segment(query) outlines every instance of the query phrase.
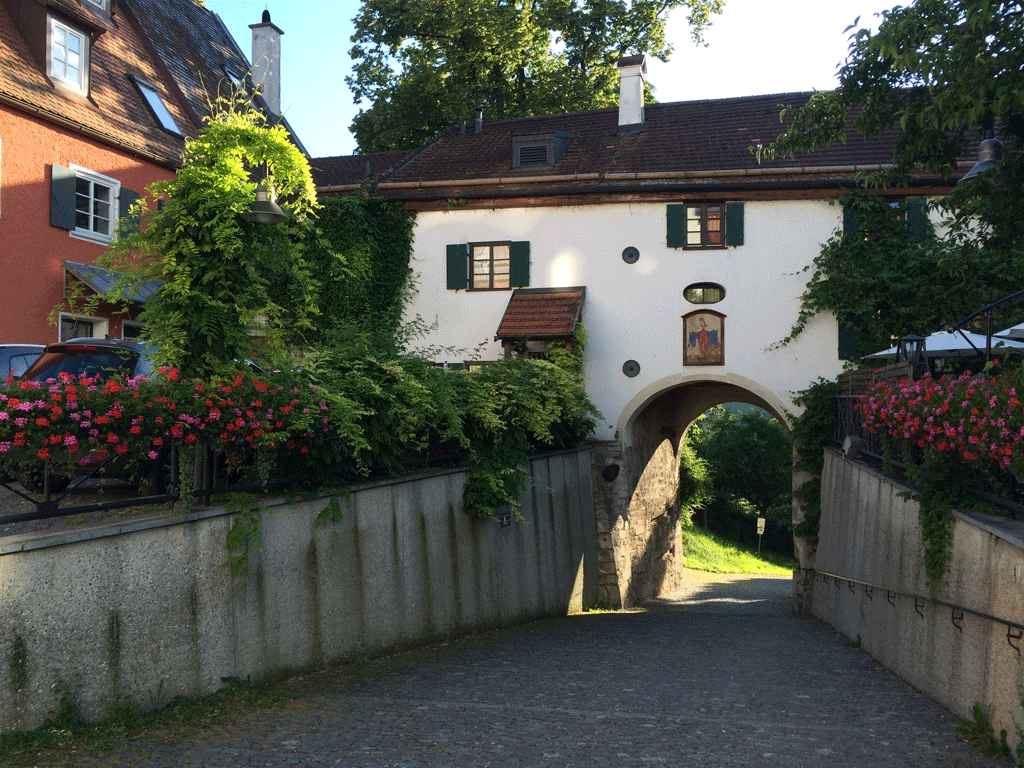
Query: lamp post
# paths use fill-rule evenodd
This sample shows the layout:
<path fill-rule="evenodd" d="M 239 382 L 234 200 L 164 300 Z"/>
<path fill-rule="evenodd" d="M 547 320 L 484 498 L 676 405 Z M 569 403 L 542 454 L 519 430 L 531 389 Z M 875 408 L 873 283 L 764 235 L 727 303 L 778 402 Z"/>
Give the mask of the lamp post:
<path fill-rule="evenodd" d="M 982 141 L 979 146 L 978 157 L 978 162 L 969 170 L 967 174 L 957 182 L 958 186 L 986 171 L 999 166 L 1002 161 L 1003 155 L 1001 142 L 997 139 L 993 138 L 989 138 Z"/>
<path fill-rule="evenodd" d="M 916 334 L 908 334 L 898 340 L 896 358 L 898 362 L 910 362 L 915 376 L 922 372 L 925 364 L 926 346 L 926 339 Z"/>

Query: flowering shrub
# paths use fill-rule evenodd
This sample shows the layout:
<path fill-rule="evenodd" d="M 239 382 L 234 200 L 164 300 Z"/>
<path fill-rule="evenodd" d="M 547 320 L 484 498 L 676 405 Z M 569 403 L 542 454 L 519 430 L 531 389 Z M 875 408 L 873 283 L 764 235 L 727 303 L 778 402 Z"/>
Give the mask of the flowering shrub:
<path fill-rule="evenodd" d="M 1012 377 L 977 375 L 966 373 L 956 378 L 943 377 L 938 380 L 926 377 L 918 381 L 884 382 L 877 384 L 864 396 L 859 405 L 863 422 L 871 431 L 917 447 L 927 459 L 949 458 L 983 469 L 992 465 L 1008 471 L 1019 480 L 1024 480 L 1024 405 Z"/>
<path fill-rule="evenodd" d="M 240 372 L 226 378 L 207 381 L 181 379 L 176 369 L 164 369 L 154 379 L 118 377 L 106 380 L 88 376 L 63 376 L 45 382 L 17 381 L 0 390 L 0 461 L 9 467 L 30 466 L 44 460 L 59 471 L 69 472 L 73 465 L 100 462 L 114 454 L 137 460 L 156 460 L 171 444 L 192 445 L 198 441 L 236 456 L 251 448 L 267 448 L 279 465 L 294 468 L 294 463 L 350 420 L 338 400 L 288 374 L 267 378 Z"/>
<path fill-rule="evenodd" d="M 919 519 L 924 545 L 924 564 L 928 583 L 937 584 L 948 570 L 953 534 L 952 508 L 969 501 L 968 493 L 975 473 L 988 476 L 995 470 L 1003 470 L 1019 481 L 1024 480 L 1024 410 L 1019 393 L 1021 372 L 998 376 L 966 373 L 958 377 L 924 378 L 918 381 L 882 382 L 871 388 L 858 405 L 864 423 L 872 432 L 880 434 L 887 447 L 917 448 L 921 459 L 906 464 L 907 473 L 920 489 L 911 495 L 919 502 Z"/>

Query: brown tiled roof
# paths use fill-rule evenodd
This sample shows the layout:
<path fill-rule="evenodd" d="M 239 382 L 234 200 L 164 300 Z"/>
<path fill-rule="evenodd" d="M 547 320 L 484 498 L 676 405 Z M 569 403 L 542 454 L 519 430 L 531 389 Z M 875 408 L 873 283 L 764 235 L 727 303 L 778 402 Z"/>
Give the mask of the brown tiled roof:
<path fill-rule="evenodd" d="M 318 158 L 311 161 L 313 180 L 318 187 L 358 187 L 368 181 L 379 178 L 400 167 L 401 163 L 415 155 L 415 149 L 406 151 L 394 151 L 361 155 L 341 156 Z"/>
<path fill-rule="evenodd" d="M 752 147 L 773 143 L 786 127 L 780 119 L 782 105 L 803 105 L 811 93 L 784 93 L 767 95 L 645 105 L 645 120 L 639 132 L 618 136 L 618 107 L 570 113 L 483 122 L 482 131 L 476 134 L 472 126 L 447 130 L 415 153 L 409 161 L 378 180 L 374 193 L 406 201 L 472 197 L 591 193 L 653 190 L 658 184 L 698 189 L 718 185 L 802 185 L 812 178 L 826 182 L 852 179 L 859 171 L 874 170 L 891 163 L 896 130 L 870 140 L 850 131 L 848 141 L 790 158 L 759 161 Z M 513 137 L 550 135 L 558 132 L 573 136 L 553 167 L 513 169 Z M 324 187 L 338 183 L 327 169 L 317 182 Z"/>
<path fill-rule="evenodd" d="M 35 58 L 7 11 L 7 4 L 0 4 L 0 99 L 13 106 L 139 153 L 170 167 L 180 163 L 183 139 L 161 129 L 129 77 L 134 74 L 155 86 L 179 127 L 186 136 L 194 134 L 195 127 L 159 66 L 147 49 L 144 40 L 125 19 L 116 3 L 111 18 L 92 12 L 72 0 L 63 0 L 56 6 L 68 6 L 71 21 L 102 31 L 89 48 L 90 85 L 88 98 L 54 86 L 46 76 L 46 63 Z"/>
<path fill-rule="evenodd" d="M 496 340 L 531 339 L 552 339 L 572 337 L 577 323 L 581 318 L 585 287 L 566 288 L 522 288 L 514 290 L 495 336 Z"/>

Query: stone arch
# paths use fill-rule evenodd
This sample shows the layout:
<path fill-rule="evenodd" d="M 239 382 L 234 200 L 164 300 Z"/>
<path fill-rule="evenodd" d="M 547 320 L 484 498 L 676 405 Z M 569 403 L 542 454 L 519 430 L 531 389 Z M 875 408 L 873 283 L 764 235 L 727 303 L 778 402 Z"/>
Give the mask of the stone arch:
<path fill-rule="evenodd" d="M 629 607 L 660 594 L 672 592 L 679 585 L 682 568 L 682 545 L 678 498 L 679 446 L 688 426 L 710 407 L 727 402 L 742 402 L 765 409 L 788 429 L 792 426 L 779 396 L 753 381 L 731 373 L 677 374 L 654 382 L 629 401 L 617 420 L 616 440 L 595 445 L 593 473 L 596 521 L 601 555 L 600 603 L 608 607 Z"/>

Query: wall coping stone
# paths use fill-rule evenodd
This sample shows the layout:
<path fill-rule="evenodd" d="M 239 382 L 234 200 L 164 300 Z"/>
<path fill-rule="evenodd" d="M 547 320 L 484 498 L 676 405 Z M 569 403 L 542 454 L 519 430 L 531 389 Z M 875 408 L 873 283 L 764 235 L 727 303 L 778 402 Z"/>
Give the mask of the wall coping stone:
<path fill-rule="evenodd" d="M 146 513 L 127 521 L 105 521 L 91 525 L 87 523 L 69 530 L 25 533 L 0 537 L 0 556 L 65 545 L 202 520 L 237 513 L 220 506 L 193 510 L 187 514 L 175 513 L 171 511 Z M 466 472 L 467 466 L 423 470 L 398 477 L 368 481 L 337 490 L 332 493 L 325 492 L 309 499 L 326 498 L 343 493 L 351 493 L 441 476 Z M 527 460 L 532 461 L 551 456 L 590 450 L 586 445 L 578 448 L 561 451 L 548 451 L 530 455 Z M 293 503 L 297 500 L 289 497 L 273 497 L 261 500 L 261 506 L 272 507 Z"/>

